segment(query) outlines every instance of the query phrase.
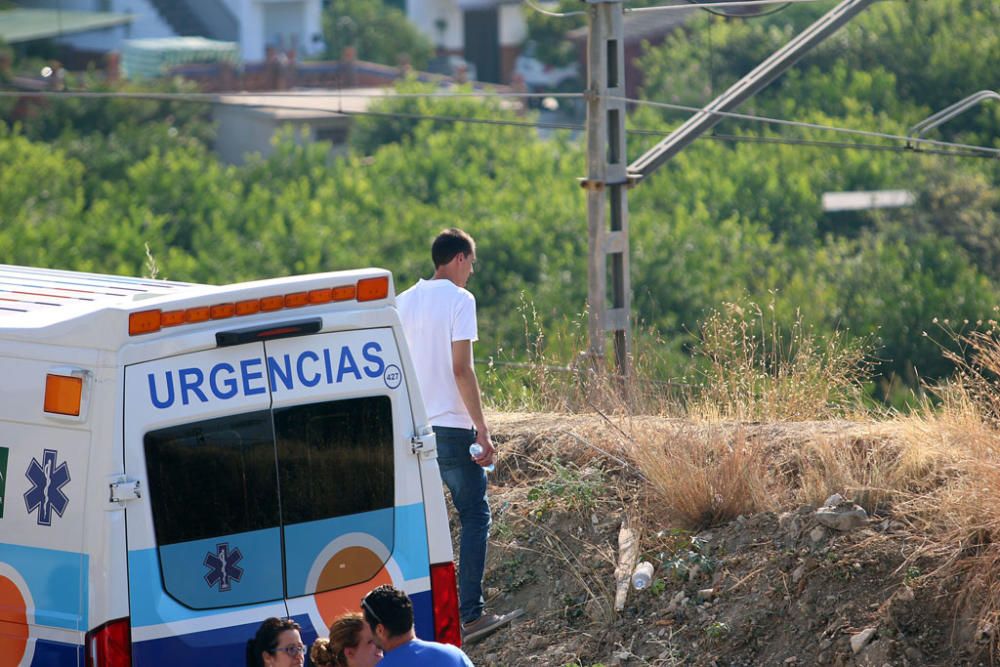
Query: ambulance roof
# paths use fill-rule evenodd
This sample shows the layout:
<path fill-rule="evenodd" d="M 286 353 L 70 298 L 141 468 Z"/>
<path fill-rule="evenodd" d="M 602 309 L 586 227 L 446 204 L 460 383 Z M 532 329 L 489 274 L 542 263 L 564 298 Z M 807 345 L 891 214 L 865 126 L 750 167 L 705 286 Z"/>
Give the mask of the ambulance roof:
<path fill-rule="evenodd" d="M 128 313 L 142 310 L 210 306 L 217 303 L 285 294 L 295 291 L 335 287 L 375 276 L 388 276 L 388 303 L 394 298 L 390 274 L 383 269 L 371 268 L 278 278 L 220 286 L 7 265 L 0 264 L 0 334 L 16 338 L 55 343 L 65 339 L 65 334 L 72 333 L 71 340 L 83 345 L 113 349 L 128 332 Z M 368 309 L 387 305 L 385 300 L 362 304 L 353 299 L 349 302 L 326 304 L 325 308 Z M 88 326 L 80 328 L 85 319 Z"/>
<path fill-rule="evenodd" d="M 179 293 L 195 284 L 60 270 L 14 266 L 0 264 L 0 327 L 21 324 L 30 319 L 34 325 L 61 320 L 67 317 L 113 305 L 122 304 L 139 298 Z"/>

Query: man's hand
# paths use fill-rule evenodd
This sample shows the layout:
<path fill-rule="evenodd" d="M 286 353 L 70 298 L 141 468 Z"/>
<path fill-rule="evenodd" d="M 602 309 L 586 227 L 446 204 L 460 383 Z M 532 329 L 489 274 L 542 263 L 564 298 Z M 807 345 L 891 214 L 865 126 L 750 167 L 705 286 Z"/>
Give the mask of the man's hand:
<path fill-rule="evenodd" d="M 485 467 L 494 463 L 495 449 L 488 431 L 485 428 L 477 431 L 476 441 L 482 448 L 482 453 L 477 457 L 472 457 L 476 464 Z"/>

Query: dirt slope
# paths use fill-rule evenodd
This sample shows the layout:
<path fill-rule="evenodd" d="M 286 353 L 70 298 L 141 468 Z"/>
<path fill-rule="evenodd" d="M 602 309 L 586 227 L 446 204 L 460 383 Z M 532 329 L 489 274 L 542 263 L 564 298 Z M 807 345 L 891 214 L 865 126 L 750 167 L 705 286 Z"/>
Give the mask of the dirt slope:
<path fill-rule="evenodd" d="M 913 550 L 915 536 L 887 510 L 875 510 L 863 526 L 843 533 L 818 525 L 813 506 L 777 507 L 696 532 L 677 529 L 622 447 L 639 420 L 623 422 L 587 416 L 493 414 L 493 432 L 503 451 L 491 488 L 494 522 L 486 580 L 490 607 L 501 612 L 520 606 L 529 613 L 513 626 L 466 648 L 476 665 L 762 665 L 983 665 L 992 631 L 962 622 L 955 603 L 957 582 L 927 582 L 936 563 L 904 560 Z M 892 424 L 826 423 L 744 426 L 750 441 L 793 443 L 832 433 L 859 438 L 892 438 Z M 641 532 L 640 559 L 652 561 L 656 569 L 653 585 L 644 591 L 630 590 L 623 610 L 614 611 L 620 528 L 625 521 Z M 643 418 L 640 427 L 669 433 L 678 427 L 677 421 Z"/>

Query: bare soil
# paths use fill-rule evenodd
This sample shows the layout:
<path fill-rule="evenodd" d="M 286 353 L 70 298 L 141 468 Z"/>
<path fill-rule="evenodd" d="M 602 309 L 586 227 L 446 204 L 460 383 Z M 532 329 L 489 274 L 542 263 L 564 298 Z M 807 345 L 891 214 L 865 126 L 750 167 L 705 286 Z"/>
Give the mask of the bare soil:
<path fill-rule="evenodd" d="M 776 508 L 696 531 L 678 528 L 619 446 L 629 428 L 599 416 L 493 414 L 492 427 L 502 453 L 490 490 L 494 519 L 486 579 L 488 608 L 501 613 L 519 607 L 528 612 L 519 622 L 465 648 L 477 666 L 551 665 L 733 665 L 941 666 L 990 664 L 991 628 L 979 628 L 964 619 L 958 606 L 959 583 L 933 579 L 936 563 L 910 559 L 920 538 L 888 508 L 875 509 L 866 525 L 845 533 L 821 527 L 811 506 Z M 639 559 L 652 561 L 655 571 L 652 587 L 639 591 L 630 588 L 623 610 L 614 610 L 620 531 L 623 521 L 641 532 Z M 768 441 L 805 441 L 821 432 L 856 430 L 865 437 L 890 437 L 891 426 L 866 423 L 747 425 L 748 438 Z M 644 428 L 676 429 L 676 421 L 644 418 Z"/>

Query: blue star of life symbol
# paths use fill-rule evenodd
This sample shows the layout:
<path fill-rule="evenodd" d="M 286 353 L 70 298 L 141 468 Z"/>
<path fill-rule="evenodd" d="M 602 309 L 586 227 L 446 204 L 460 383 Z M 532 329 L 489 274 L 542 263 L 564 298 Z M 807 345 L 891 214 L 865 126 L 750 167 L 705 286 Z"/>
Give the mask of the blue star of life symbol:
<path fill-rule="evenodd" d="M 221 543 L 216 546 L 216 553 L 208 552 L 204 560 L 204 564 L 210 571 L 204 577 L 209 587 L 214 587 L 217 583 L 220 592 L 225 592 L 231 589 L 232 581 L 240 581 L 244 570 L 236 565 L 243 557 L 238 547 L 230 551 L 228 543 Z"/>
<path fill-rule="evenodd" d="M 61 518 L 70 500 L 62 491 L 62 487 L 70 481 L 70 475 L 66 461 L 56 466 L 57 450 L 44 449 L 41 463 L 33 457 L 26 472 L 26 477 L 32 484 L 32 488 L 24 494 L 25 503 L 29 514 L 38 509 L 37 525 L 50 526 L 53 509 Z"/>

